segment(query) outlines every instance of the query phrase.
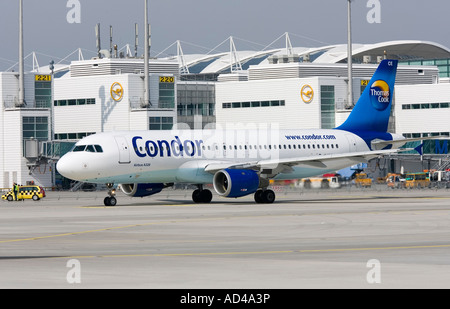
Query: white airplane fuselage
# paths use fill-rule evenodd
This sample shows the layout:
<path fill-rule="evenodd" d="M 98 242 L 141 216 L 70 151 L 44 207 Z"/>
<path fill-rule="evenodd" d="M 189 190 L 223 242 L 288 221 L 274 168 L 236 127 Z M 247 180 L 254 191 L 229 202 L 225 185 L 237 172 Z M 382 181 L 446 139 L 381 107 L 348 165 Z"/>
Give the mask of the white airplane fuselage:
<path fill-rule="evenodd" d="M 249 130 L 219 131 L 215 130 L 193 131 L 132 131 L 101 133 L 85 138 L 75 145 L 101 146 L 102 152 L 93 152 L 86 149 L 82 151 L 73 151 L 65 155 L 58 163 L 58 169 L 70 178 L 79 181 L 97 183 L 179 183 L 202 184 L 211 183 L 214 175 L 203 170 L 208 164 L 224 164 L 246 162 L 258 162 L 264 160 L 280 160 L 290 158 L 306 158 L 335 155 L 354 152 L 365 152 L 370 150 L 367 144 L 358 136 L 349 132 L 338 130 L 302 130 L 281 130 L 276 132 Z M 298 179 L 338 170 L 356 163 L 354 159 L 341 157 L 328 161 L 327 168 L 317 167 L 310 163 L 293 166 L 291 170 L 278 174 L 274 179 Z"/>

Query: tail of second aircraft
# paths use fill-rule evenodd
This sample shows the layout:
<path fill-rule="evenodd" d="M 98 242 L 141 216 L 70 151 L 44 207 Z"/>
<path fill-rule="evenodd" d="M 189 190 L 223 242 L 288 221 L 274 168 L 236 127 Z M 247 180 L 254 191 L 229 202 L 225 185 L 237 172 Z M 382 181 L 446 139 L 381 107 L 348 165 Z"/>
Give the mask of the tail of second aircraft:
<path fill-rule="evenodd" d="M 364 138 L 368 142 L 368 137 L 372 135 L 372 139 L 380 136 L 387 132 L 391 108 L 395 82 L 398 62 L 397 60 L 383 60 L 380 64 L 369 83 L 356 104 L 346 121 L 336 129 L 348 131 L 358 135 Z"/>

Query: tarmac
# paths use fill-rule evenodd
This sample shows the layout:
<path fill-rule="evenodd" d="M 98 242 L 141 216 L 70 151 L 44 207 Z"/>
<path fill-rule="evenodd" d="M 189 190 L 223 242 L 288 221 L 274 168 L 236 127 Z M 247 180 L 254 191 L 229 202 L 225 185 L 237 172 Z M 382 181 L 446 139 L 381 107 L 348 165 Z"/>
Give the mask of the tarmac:
<path fill-rule="evenodd" d="M 236 199 L 221 198 L 215 194 L 210 204 L 194 204 L 191 199 L 191 190 L 167 190 L 151 197 L 133 198 L 118 193 L 118 205 L 114 207 L 103 207 L 104 192 L 47 192 L 47 197 L 39 201 L 0 202 L 0 289 L 132 289 L 361 289 L 450 288 L 450 189 L 391 190 L 381 186 L 369 189 L 343 188 L 339 189 L 305 190 L 280 186 L 274 188 L 278 196 L 274 204 L 255 204 L 252 196 Z"/>

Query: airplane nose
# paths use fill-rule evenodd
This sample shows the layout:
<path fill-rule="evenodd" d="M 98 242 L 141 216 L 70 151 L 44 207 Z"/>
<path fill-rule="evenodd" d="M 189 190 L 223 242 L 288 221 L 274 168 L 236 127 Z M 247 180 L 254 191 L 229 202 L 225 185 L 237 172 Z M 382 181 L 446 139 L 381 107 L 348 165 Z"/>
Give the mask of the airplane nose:
<path fill-rule="evenodd" d="M 71 164 L 71 162 L 70 157 L 69 159 L 67 155 L 65 155 L 58 160 L 56 167 L 58 172 L 63 176 L 70 179 L 76 180 L 75 177 L 75 172 L 73 168 L 73 164 Z"/>

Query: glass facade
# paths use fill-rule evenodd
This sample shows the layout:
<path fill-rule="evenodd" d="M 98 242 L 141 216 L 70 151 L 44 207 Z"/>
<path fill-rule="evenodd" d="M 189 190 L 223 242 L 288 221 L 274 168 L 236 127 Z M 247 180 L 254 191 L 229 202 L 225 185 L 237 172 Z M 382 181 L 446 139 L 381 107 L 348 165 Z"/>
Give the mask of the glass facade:
<path fill-rule="evenodd" d="M 178 84 L 177 96 L 177 112 L 179 116 L 191 116 L 195 115 L 210 116 L 214 116 L 215 110 L 215 90 L 214 86 L 210 85 L 194 84 Z"/>
<path fill-rule="evenodd" d="M 399 64 L 408 65 L 414 65 L 433 66 L 437 66 L 439 70 L 439 76 L 442 77 L 450 77 L 450 59 L 437 59 L 433 60 L 422 60 L 404 61 L 400 61 Z"/>
<path fill-rule="evenodd" d="M 54 102 L 54 106 L 64 106 L 83 105 L 88 105 L 95 104 L 96 102 L 95 98 L 89 98 L 85 99 L 77 99 L 59 100 L 55 100 Z"/>
<path fill-rule="evenodd" d="M 173 82 L 160 82 L 159 85 L 159 103 L 158 107 L 161 108 L 175 108 L 175 83 Z"/>
<path fill-rule="evenodd" d="M 50 81 L 35 81 L 35 106 L 38 108 L 49 108 L 51 107 L 52 99 L 52 82 Z"/>
<path fill-rule="evenodd" d="M 330 86 L 322 85 L 321 88 L 321 129 L 331 129 L 335 127 L 335 90 L 334 86 Z"/>
<path fill-rule="evenodd" d="M 150 117 L 149 120 L 149 129 L 152 130 L 171 130 L 173 126 L 173 117 Z"/>
<path fill-rule="evenodd" d="M 285 100 L 275 100 L 271 101 L 260 101 L 242 102 L 222 103 L 222 108 L 226 109 L 231 108 L 240 108 L 259 107 L 280 106 L 285 106 Z"/>
<path fill-rule="evenodd" d="M 23 138 L 26 139 L 34 138 L 39 140 L 46 141 L 48 140 L 49 128 L 48 117 L 23 117 L 23 124 L 22 122 L 23 130 Z"/>

